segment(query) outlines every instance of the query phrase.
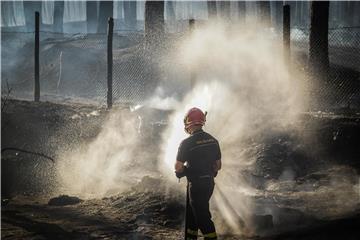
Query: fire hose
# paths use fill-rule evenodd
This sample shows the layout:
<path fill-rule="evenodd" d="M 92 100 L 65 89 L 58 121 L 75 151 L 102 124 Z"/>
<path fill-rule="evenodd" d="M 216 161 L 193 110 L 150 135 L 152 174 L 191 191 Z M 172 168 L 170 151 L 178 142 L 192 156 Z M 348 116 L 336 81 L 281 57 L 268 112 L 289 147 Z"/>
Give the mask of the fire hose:
<path fill-rule="evenodd" d="M 185 222 L 184 226 L 185 224 L 184 231 L 184 238 L 185 240 L 189 239 L 187 237 L 187 232 L 188 226 L 187 221 L 189 212 L 188 208 L 190 207 L 189 200 L 189 182 L 187 182 L 186 193 L 186 197 L 185 214 Z"/>
<path fill-rule="evenodd" d="M 10 147 L 9 148 L 5 148 L 1 149 L 1 154 L 2 154 L 7 151 L 16 151 L 25 153 L 39 156 L 49 160 L 53 162 L 54 164 L 55 162 L 55 160 L 53 158 L 46 155 L 42 153 L 36 152 L 31 151 L 18 148 Z"/>

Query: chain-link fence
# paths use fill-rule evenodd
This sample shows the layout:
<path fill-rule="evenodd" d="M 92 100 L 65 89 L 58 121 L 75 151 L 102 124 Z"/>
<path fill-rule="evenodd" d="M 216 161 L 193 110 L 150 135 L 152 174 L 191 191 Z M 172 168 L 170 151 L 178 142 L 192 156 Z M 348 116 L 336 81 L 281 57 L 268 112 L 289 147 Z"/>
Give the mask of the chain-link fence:
<path fill-rule="evenodd" d="M 160 37 L 154 41 L 160 42 L 155 48 L 147 46 L 143 31 L 133 32 L 135 31 L 114 30 L 113 43 L 113 102 L 124 102 L 141 103 L 149 99 L 159 85 L 166 79 L 172 78 L 175 76 L 167 70 L 170 69 L 175 69 L 169 65 L 174 66 L 176 63 L 167 58 L 169 54 L 173 49 L 172 47 L 175 42 L 180 42 L 189 31 L 189 21 L 178 23 L 172 27 L 167 24 L 165 26 L 165 35 Z M 170 32 L 169 28 L 173 29 Z"/>
<path fill-rule="evenodd" d="M 114 102 L 138 102 L 144 99 L 147 82 L 146 77 L 150 77 L 151 70 L 149 65 L 150 65 L 144 50 L 144 38 L 142 32 L 120 31 L 115 31 L 113 38 L 113 98 Z"/>
<path fill-rule="evenodd" d="M 40 31 L 40 47 L 39 51 L 40 67 L 40 84 L 41 100 L 50 101 L 86 101 L 98 104 L 105 105 L 107 96 L 107 34 L 69 34 Z M 144 35 L 143 31 L 114 30 L 113 39 L 113 103 L 138 103 L 144 101 L 153 91 L 163 76 L 159 71 L 159 54 L 154 54 L 145 48 Z M 9 95 L 13 98 L 29 100 L 34 100 L 34 61 L 35 41 L 34 32 L 2 32 L 2 97 Z M 179 39 L 181 34 L 177 33 L 168 34 L 167 39 Z"/>
<path fill-rule="evenodd" d="M 10 32 L 6 33 L 2 32 L 1 50 L 2 66 L 1 76 L 2 88 L 2 96 L 9 94 L 14 97 L 21 98 L 26 98 L 22 92 L 28 92 L 30 97 L 32 89 L 31 87 L 34 81 L 34 64 L 33 60 L 34 46 L 34 33 L 22 33 Z"/>
<path fill-rule="evenodd" d="M 40 32 L 40 47 L 39 51 L 40 67 L 40 87 L 42 100 L 69 100 L 76 101 L 82 99 L 92 100 L 103 105 L 106 101 L 106 58 L 107 38 L 106 34 L 70 34 L 47 32 Z M 11 96 L 16 98 L 25 99 L 33 99 L 34 77 L 34 33 L 24 33 L 2 32 L 2 95 L 7 94 L 9 87 L 11 90 Z"/>
<path fill-rule="evenodd" d="M 75 101 L 85 99 L 97 104 L 105 105 L 107 94 L 107 34 L 71 34 L 47 32 L 41 31 L 40 36 L 40 76 L 41 100 L 64 100 Z M 143 31 L 133 31 L 119 30 L 115 28 L 113 38 L 113 102 L 140 103 L 152 95 L 162 79 L 177 77 L 175 73 L 169 73 L 166 69 L 167 64 L 176 64 L 170 60 L 164 61 L 155 54 L 147 50 Z M 326 82 L 317 82 L 317 87 L 312 94 L 318 105 L 313 105 L 311 110 L 326 110 L 337 108 L 360 109 L 360 27 L 329 29 L 329 57 L 330 63 L 328 79 Z M 2 96 L 7 95 L 10 87 L 12 97 L 32 100 L 34 89 L 34 32 L 2 32 Z M 291 53 L 292 61 L 296 67 L 308 70 L 309 46 L 309 29 L 293 28 L 291 32 Z M 171 43 L 183 38 L 189 31 L 189 24 L 185 22 L 177 23 L 177 28 L 172 28 L 169 24 L 165 26 L 166 37 L 161 51 L 171 51 Z M 309 84 L 316 82 L 317 78 L 309 80 Z M 169 27 L 174 31 L 168 32 Z M 187 73 L 182 77 L 189 77 Z"/>
<path fill-rule="evenodd" d="M 343 27 L 339 28 L 330 28 L 328 35 L 329 67 L 326 79 L 320 77 L 320 72 L 318 75 L 315 68 L 315 73 L 310 73 L 309 60 L 309 29 L 291 29 L 291 51 L 293 63 L 296 63 L 296 67 L 305 69 L 309 78 L 309 82 L 312 86 L 312 93 L 313 99 L 312 110 L 322 110 L 345 109 L 349 111 L 360 108 L 360 27 Z"/>

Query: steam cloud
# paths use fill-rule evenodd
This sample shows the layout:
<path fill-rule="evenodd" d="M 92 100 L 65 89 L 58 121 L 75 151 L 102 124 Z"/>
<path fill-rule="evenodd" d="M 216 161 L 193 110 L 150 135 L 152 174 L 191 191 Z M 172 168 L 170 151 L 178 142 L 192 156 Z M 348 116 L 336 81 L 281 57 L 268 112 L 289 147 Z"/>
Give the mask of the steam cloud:
<path fill-rule="evenodd" d="M 213 23 L 197 29 L 187 38 L 178 45 L 174 53 L 164 57 L 176 62 L 166 71 L 181 72 L 193 72 L 196 77 L 194 87 L 179 101 L 166 96 L 163 89 L 158 88 L 157 95 L 145 102 L 148 106 L 174 110 L 168 120 L 168 124 L 162 136 L 161 152 L 158 164 L 159 169 L 174 185 L 176 180 L 173 173 L 173 167 L 178 147 L 182 139 L 187 137 L 183 129 L 183 116 L 190 107 L 198 107 L 208 112 L 205 129 L 219 140 L 222 149 L 223 167 L 216 180 L 217 188 L 214 193 L 214 206 L 219 209 L 222 215 L 220 218 L 214 217 L 220 232 L 229 231 L 236 233 L 241 233 L 241 224 L 239 218 L 246 222 L 250 221 L 251 216 L 254 212 L 254 203 L 249 197 L 257 194 L 256 190 L 250 187 L 239 173 L 243 169 L 252 165 L 257 157 L 249 153 L 249 146 L 253 142 L 253 148 L 257 147 L 254 139 L 274 130 L 296 131 L 295 120 L 307 107 L 304 75 L 295 71 L 289 72 L 289 66 L 283 60 L 282 42 L 268 29 L 251 27 L 244 29 L 239 26 L 228 27 L 221 23 Z M 87 145 L 79 146 L 77 152 L 66 153 L 59 162 L 58 170 L 62 185 L 69 192 L 94 196 L 101 196 L 117 193 L 132 184 L 129 179 L 131 175 L 144 175 L 143 164 L 134 167 L 134 160 L 139 149 L 139 140 L 136 126 L 140 120 L 135 115 L 114 110 L 110 115 L 101 132 L 94 141 Z M 223 218 L 231 229 L 221 229 Z M 173 80 L 169 81 L 175 86 L 186 85 Z M 293 177 L 285 173 L 281 176 L 286 180 Z M 142 149 L 144 155 L 147 149 Z M 167 86 L 167 91 L 172 88 Z M 169 97 L 173 94 L 168 92 Z"/>
<path fill-rule="evenodd" d="M 219 232 L 243 233 L 243 222 L 252 231 L 252 218 L 258 210 L 254 205 L 254 197 L 260 193 L 251 187 L 240 172 L 244 169 L 253 165 L 257 157 L 253 150 L 260 146 L 256 140 L 267 134 L 278 131 L 298 134 L 296 120 L 307 108 L 308 91 L 304 75 L 294 69 L 289 70 L 290 66 L 283 60 L 282 41 L 276 37 L 270 29 L 251 27 L 245 29 L 240 26 L 233 26 L 231 29 L 222 23 L 213 23 L 197 29 L 180 45 L 176 58 L 180 65 L 193 72 L 196 77 L 194 89 L 188 93 L 181 102 L 175 105 L 175 110 L 170 118 L 168 128 L 163 134 L 162 167 L 165 173 L 172 173 L 173 166 L 180 141 L 186 137 L 183 128 L 183 116 L 190 107 L 198 107 L 208 112 L 205 130 L 214 135 L 219 140 L 222 151 L 223 168 L 216 179 L 217 188 L 214 193 L 214 204 L 221 214 L 220 218 L 215 217 Z M 295 182 L 292 170 L 288 169 L 273 186 L 279 186 L 283 180 L 292 183 L 294 193 L 288 192 L 288 197 L 295 199 L 295 195 L 300 198 L 305 197 L 310 205 L 299 207 L 306 212 L 321 217 L 347 212 L 359 203 L 358 192 L 358 185 L 354 171 L 342 172 L 339 177 L 328 171 L 331 184 L 308 192 L 303 186 L 294 187 Z M 346 204 L 342 204 L 344 199 L 336 197 L 327 206 L 327 210 L 320 209 L 314 203 L 320 199 L 324 200 L 338 190 L 353 199 Z M 272 214 L 275 224 L 277 220 L 276 212 L 265 204 L 262 208 L 262 214 Z M 225 220 L 230 229 L 224 228 L 223 220 Z"/>
<path fill-rule="evenodd" d="M 273 128 L 288 128 L 296 116 L 296 114 L 304 110 L 303 79 L 301 75 L 289 74 L 288 67 L 282 60 L 282 47 L 270 31 L 254 31 L 253 28 L 237 30 L 227 28 L 222 23 L 216 23 L 195 30 L 191 36 L 180 43 L 174 55 L 165 57 L 172 58 L 177 64 L 172 64 L 174 72 L 179 72 L 179 68 L 185 72 L 190 70 L 197 74 L 194 88 L 180 101 L 164 96 L 163 91 L 158 90 L 158 95 L 146 102 L 149 106 L 174 108 L 174 113 L 170 116 L 167 127 L 164 132 L 159 168 L 169 180 L 175 182 L 173 174 L 173 166 L 180 141 L 186 137 L 182 120 L 187 109 L 196 106 L 209 112 L 205 129 L 219 139 L 222 150 L 224 167 L 217 179 L 217 184 L 222 190 L 225 196 L 219 196 L 219 191 L 215 191 L 216 205 L 220 208 L 233 231 L 239 229 L 237 216 L 245 219 L 252 213 L 251 204 L 243 195 L 252 195 L 253 190 L 245 184 L 238 173 L 240 169 L 253 163 L 255 158 L 247 158 L 244 153 L 243 142 Z M 131 174 L 143 175 L 142 166 L 133 167 L 139 145 L 139 137 L 136 126 L 140 120 L 133 114 L 120 112 L 113 110 L 98 136 L 90 143 L 78 147 L 76 152 L 66 152 L 58 163 L 58 175 L 64 191 L 84 196 L 98 197 L 120 192 L 131 185 Z"/>
<path fill-rule="evenodd" d="M 120 192 L 125 189 L 130 185 L 133 184 L 131 174 L 136 174 L 136 172 L 127 172 L 135 163 L 134 161 L 139 140 L 136 124 L 139 122 L 136 116 L 127 111 L 122 111 L 115 111 L 110 114 L 106 122 L 98 136 L 91 143 L 80 146 L 74 151 L 66 152 L 60 159 L 57 166 L 59 181 L 63 189 L 63 192 L 75 194 L 86 197 L 99 197 Z"/>
<path fill-rule="evenodd" d="M 240 227 L 239 218 L 247 220 L 253 211 L 251 202 L 245 197 L 254 194 L 254 190 L 247 186 L 239 173 L 244 167 L 249 166 L 256 160 L 256 156 L 248 158 L 246 151 L 248 147 L 245 142 L 274 129 L 282 129 L 294 127 L 292 124 L 297 114 L 303 111 L 306 106 L 304 94 L 304 77 L 298 73 L 289 74 L 289 66 L 284 62 L 281 41 L 275 38 L 270 30 L 255 28 L 249 28 L 243 29 L 239 26 L 230 29 L 220 23 L 214 23 L 195 30 L 189 38 L 185 40 L 179 48 L 177 59 L 181 65 L 194 72 L 196 76 L 195 87 L 188 94 L 181 103 L 176 106 L 176 110 L 169 120 L 169 126 L 164 135 L 163 156 L 162 156 L 165 173 L 172 173 L 173 166 L 180 141 L 186 137 L 183 128 L 183 118 L 186 111 L 193 106 L 209 112 L 204 129 L 218 138 L 221 146 L 223 159 L 223 168 L 216 180 L 217 185 L 223 194 L 216 190 L 214 196 L 215 204 L 223 214 L 233 232 L 239 232 Z"/>

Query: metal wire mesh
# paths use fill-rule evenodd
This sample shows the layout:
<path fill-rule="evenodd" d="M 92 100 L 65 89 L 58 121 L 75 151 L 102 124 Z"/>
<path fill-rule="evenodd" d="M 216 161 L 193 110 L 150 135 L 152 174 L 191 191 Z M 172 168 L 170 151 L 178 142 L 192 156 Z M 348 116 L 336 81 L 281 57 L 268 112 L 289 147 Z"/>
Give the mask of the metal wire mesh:
<path fill-rule="evenodd" d="M 333 28 L 329 29 L 328 39 L 329 45 L 329 69 L 326 79 L 321 79 L 321 72 L 312 71 L 311 74 L 308 63 L 309 53 L 309 29 L 292 29 L 291 34 L 291 47 L 292 61 L 296 66 L 307 70 L 311 90 L 312 102 L 312 109 L 327 111 L 337 109 L 346 109 L 349 111 L 357 111 L 360 107 L 360 27 L 344 27 L 340 28 Z"/>
<path fill-rule="evenodd" d="M 34 64 L 33 59 L 34 47 L 34 38 L 33 33 L 21 33 L 12 32 L 8 33 L 2 33 L 1 54 L 2 59 L 1 64 L 2 64 L 1 69 L 2 96 L 6 95 L 10 92 L 11 96 L 19 98 L 27 98 L 23 93 L 27 92 L 30 98 L 34 79 L 34 70 L 33 68 Z"/>
<path fill-rule="evenodd" d="M 72 101 L 90 100 L 100 104 L 105 104 L 106 96 L 106 56 L 107 38 L 106 34 L 70 34 L 47 32 L 40 32 L 40 78 L 41 100 L 61 101 L 65 100 Z M 6 94 L 7 88 L 11 88 L 11 97 L 33 100 L 34 72 L 34 33 L 22 33 L 2 32 L 2 89 L 3 95 Z"/>
<path fill-rule="evenodd" d="M 46 32 L 40 32 L 40 80 L 42 100 L 91 100 L 98 104 L 105 105 L 107 90 L 107 34 L 69 34 Z M 167 64 L 176 64 L 170 60 L 164 61 L 158 55 L 147 50 L 143 31 L 115 30 L 113 38 L 113 97 L 115 103 L 122 102 L 141 103 L 153 94 L 162 79 L 173 78 L 174 74 L 169 73 L 166 69 Z M 330 64 L 328 80 L 316 85 L 316 76 L 308 80 L 310 85 L 314 85 L 311 95 L 316 103 L 311 108 L 319 110 L 327 110 L 337 108 L 360 109 L 360 28 L 354 27 L 348 28 L 344 27 L 329 29 L 329 56 Z M 11 87 L 11 96 L 24 99 L 33 99 L 34 70 L 34 33 L 2 32 L 2 92 L 4 96 Z M 309 29 L 298 29 L 291 29 L 291 53 L 293 65 L 307 70 L 309 53 Z M 189 30 L 188 25 L 183 22 L 172 32 L 167 32 L 162 47 L 159 51 L 171 51 L 171 43 L 182 39 Z"/>
<path fill-rule="evenodd" d="M 146 86 L 150 77 L 150 64 L 146 56 L 144 49 L 144 40 L 142 32 L 116 31 L 113 37 L 113 96 L 114 102 L 138 102 L 144 99 Z"/>

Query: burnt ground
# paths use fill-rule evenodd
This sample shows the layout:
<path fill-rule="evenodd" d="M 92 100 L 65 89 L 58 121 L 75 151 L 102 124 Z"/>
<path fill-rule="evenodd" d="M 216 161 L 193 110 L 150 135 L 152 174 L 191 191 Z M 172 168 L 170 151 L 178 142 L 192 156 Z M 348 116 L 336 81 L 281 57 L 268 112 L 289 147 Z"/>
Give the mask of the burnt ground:
<path fill-rule="evenodd" d="M 359 177 L 343 179 L 341 174 L 358 176 L 360 167 L 359 159 L 360 125 L 359 116 L 341 112 L 341 114 L 327 114 L 323 113 L 307 114 L 301 117 L 307 131 L 303 131 L 304 138 L 310 138 L 306 133 L 316 131 L 320 133 L 306 145 L 299 144 L 290 136 L 279 133 L 274 142 L 270 136 L 265 136 L 262 151 L 257 153 L 256 171 L 245 170 L 242 175 L 259 193 L 252 197 L 259 208 L 266 203 L 272 212 L 270 217 L 259 211 L 258 216 L 252 219 L 258 227 L 246 236 L 222 234 L 220 239 L 359 239 L 360 235 L 358 228 L 360 221 L 359 201 L 348 188 L 350 184 L 357 187 Z M 72 205 L 56 206 L 47 204 L 51 198 L 60 195 L 56 190 L 56 172 L 51 161 L 35 156 L 15 151 L 7 151 L 2 154 L 1 182 L 2 186 L 1 237 L 5 239 L 181 239 L 184 207 L 184 197 L 181 191 L 169 187 L 161 176 L 155 172 L 152 177 L 145 176 L 124 192 L 104 198 L 89 198 Z M 10 100 L 2 113 L 2 148 L 14 147 L 43 153 L 55 158 L 59 150 L 71 149 L 96 137 L 108 113 L 104 108 L 80 104 L 70 104 L 64 105 L 45 102 L 37 103 L 14 100 Z M 276 181 L 284 177 L 283 170 L 292 165 L 295 172 L 295 184 L 286 180 Z M 335 178 L 339 181 L 339 191 L 335 193 L 327 190 Z M 318 151 L 318 156 L 310 156 L 306 162 L 303 153 L 314 148 Z M 324 209 L 333 214 L 315 217 L 319 211 Z M 345 213 L 337 214 L 339 204 L 347 207 Z M 159 125 L 144 126 L 150 132 Z M 127 106 L 119 106 L 117 109 L 126 111 Z M 325 167 L 329 162 L 339 167 Z M 216 206 L 214 217 L 218 218 Z M 296 148 L 288 146 L 295 143 Z M 336 203 L 329 201 L 336 198 Z"/>
<path fill-rule="evenodd" d="M 87 200 L 75 205 L 65 206 L 49 206 L 46 199 L 40 199 L 28 196 L 15 197 L 11 199 L 10 203 L 2 208 L 2 238 L 7 239 L 107 239 L 165 239 L 171 236 L 171 239 L 179 239 L 181 235 L 179 228 L 182 222 L 184 206 L 180 204 L 178 200 L 172 199 L 165 199 L 163 194 L 158 191 L 150 191 L 146 189 L 146 179 L 140 185 L 137 190 L 134 189 L 124 193 L 120 196 L 113 196 L 108 198 Z"/>

